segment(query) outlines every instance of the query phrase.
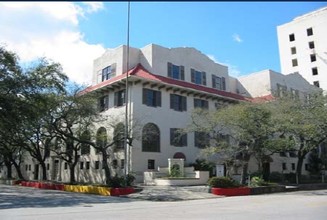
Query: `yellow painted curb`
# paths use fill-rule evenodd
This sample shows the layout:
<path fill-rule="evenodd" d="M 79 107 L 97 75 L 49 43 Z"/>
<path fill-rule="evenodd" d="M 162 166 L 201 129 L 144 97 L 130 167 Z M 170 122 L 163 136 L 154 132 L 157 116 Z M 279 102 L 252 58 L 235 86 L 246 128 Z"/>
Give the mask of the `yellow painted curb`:
<path fill-rule="evenodd" d="M 97 194 L 106 196 L 110 196 L 110 194 L 111 188 L 107 187 L 90 186 L 72 185 L 65 185 L 64 187 L 64 191 L 73 192 L 86 193 L 93 194 Z"/>

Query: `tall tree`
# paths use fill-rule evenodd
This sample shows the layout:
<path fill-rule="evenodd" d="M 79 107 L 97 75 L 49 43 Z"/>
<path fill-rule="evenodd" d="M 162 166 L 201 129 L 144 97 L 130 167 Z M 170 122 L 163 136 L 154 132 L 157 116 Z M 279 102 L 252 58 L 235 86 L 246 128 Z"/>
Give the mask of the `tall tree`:
<path fill-rule="evenodd" d="M 298 158 L 296 170 L 296 180 L 299 184 L 301 180 L 302 170 L 304 160 L 308 153 L 315 149 L 326 140 L 327 135 L 326 131 L 327 127 L 327 97 L 321 92 L 316 92 L 311 94 L 304 100 L 292 97 L 291 95 L 286 95 L 271 103 L 271 108 L 274 113 L 274 123 L 278 128 L 279 132 L 292 139 L 295 143 L 292 149 L 297 152 L 297 158 Z"/>

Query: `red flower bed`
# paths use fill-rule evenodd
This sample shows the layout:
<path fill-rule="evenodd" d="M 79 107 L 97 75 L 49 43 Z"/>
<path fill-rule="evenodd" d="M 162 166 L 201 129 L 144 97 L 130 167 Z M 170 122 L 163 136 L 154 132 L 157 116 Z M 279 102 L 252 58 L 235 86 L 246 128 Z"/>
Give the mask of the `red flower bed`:
<path fill-rule="evenodd" d="M 246 187 L 239 187 L 237 188 L 213 188 L 211 189 L 211 193 L 216 195 L 233 196 L 250 195 L 250 188 Z"/>

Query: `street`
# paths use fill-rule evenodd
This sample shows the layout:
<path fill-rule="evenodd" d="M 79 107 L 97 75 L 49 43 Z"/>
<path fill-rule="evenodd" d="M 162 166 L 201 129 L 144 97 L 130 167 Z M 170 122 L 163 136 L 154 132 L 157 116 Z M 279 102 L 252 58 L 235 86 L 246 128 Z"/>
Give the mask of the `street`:
<path fill-rule="evenodd" d="M 0 185 L 0 220 L 16 220 L 20 219 L 29 220 L 33 219 L 52 220 L 77 219 L 120 219 L 189 219 L 270 219 L 323 220 L 327 219 L 327 190 L 303 191 L 251 196 L 229 197 L 220 197 L 214 198 L 172 202 L 162 201 L 148 201 L 126 198 L 109 197 L 94 195 L 71 193 L 61 191 L 43 190 L 25 187 Z"/>

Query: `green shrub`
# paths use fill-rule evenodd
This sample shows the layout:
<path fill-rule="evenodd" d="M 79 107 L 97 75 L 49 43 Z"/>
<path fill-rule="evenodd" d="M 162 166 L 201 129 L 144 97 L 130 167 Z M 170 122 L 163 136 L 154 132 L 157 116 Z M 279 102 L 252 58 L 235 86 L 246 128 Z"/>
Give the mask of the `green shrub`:
<path fill-rule="evenodd" d="M 253 176 L 255 177 L 252 177 L 250 182 L 250 186 L 255 187 L 262 186 L 266 186 L 267 184 L 264 180 L 264 179 L 258 176 Z"/>
<path fill-rule="evenodd" d="M 283 175 L 279 172 L 271 172 L 269 176 L 269 180 L 270 182 L 274 182 L 278 183 L 282 182 L 283 178 Z"/>
<path fill-rule="evenodd" d="M 110 188 L 111 187 L 117 188 L 127 186 L 132 186 L 133 183 L 135 179 L 135 176 L 131 175 L 133 174 L 128 174 L 125 180 L 125 176 L 118 177 L 120 176 L 116 175 L 110 179 L 109 184 Z"/>
<path fill-rule="evenodd" d="M 210 187 L 221 188 L 230 188 L 237 187 L 240 185 L 233 180 L 233 179 L 226 177 L 213 177 L 208 180 L 208 184 Z"/>

